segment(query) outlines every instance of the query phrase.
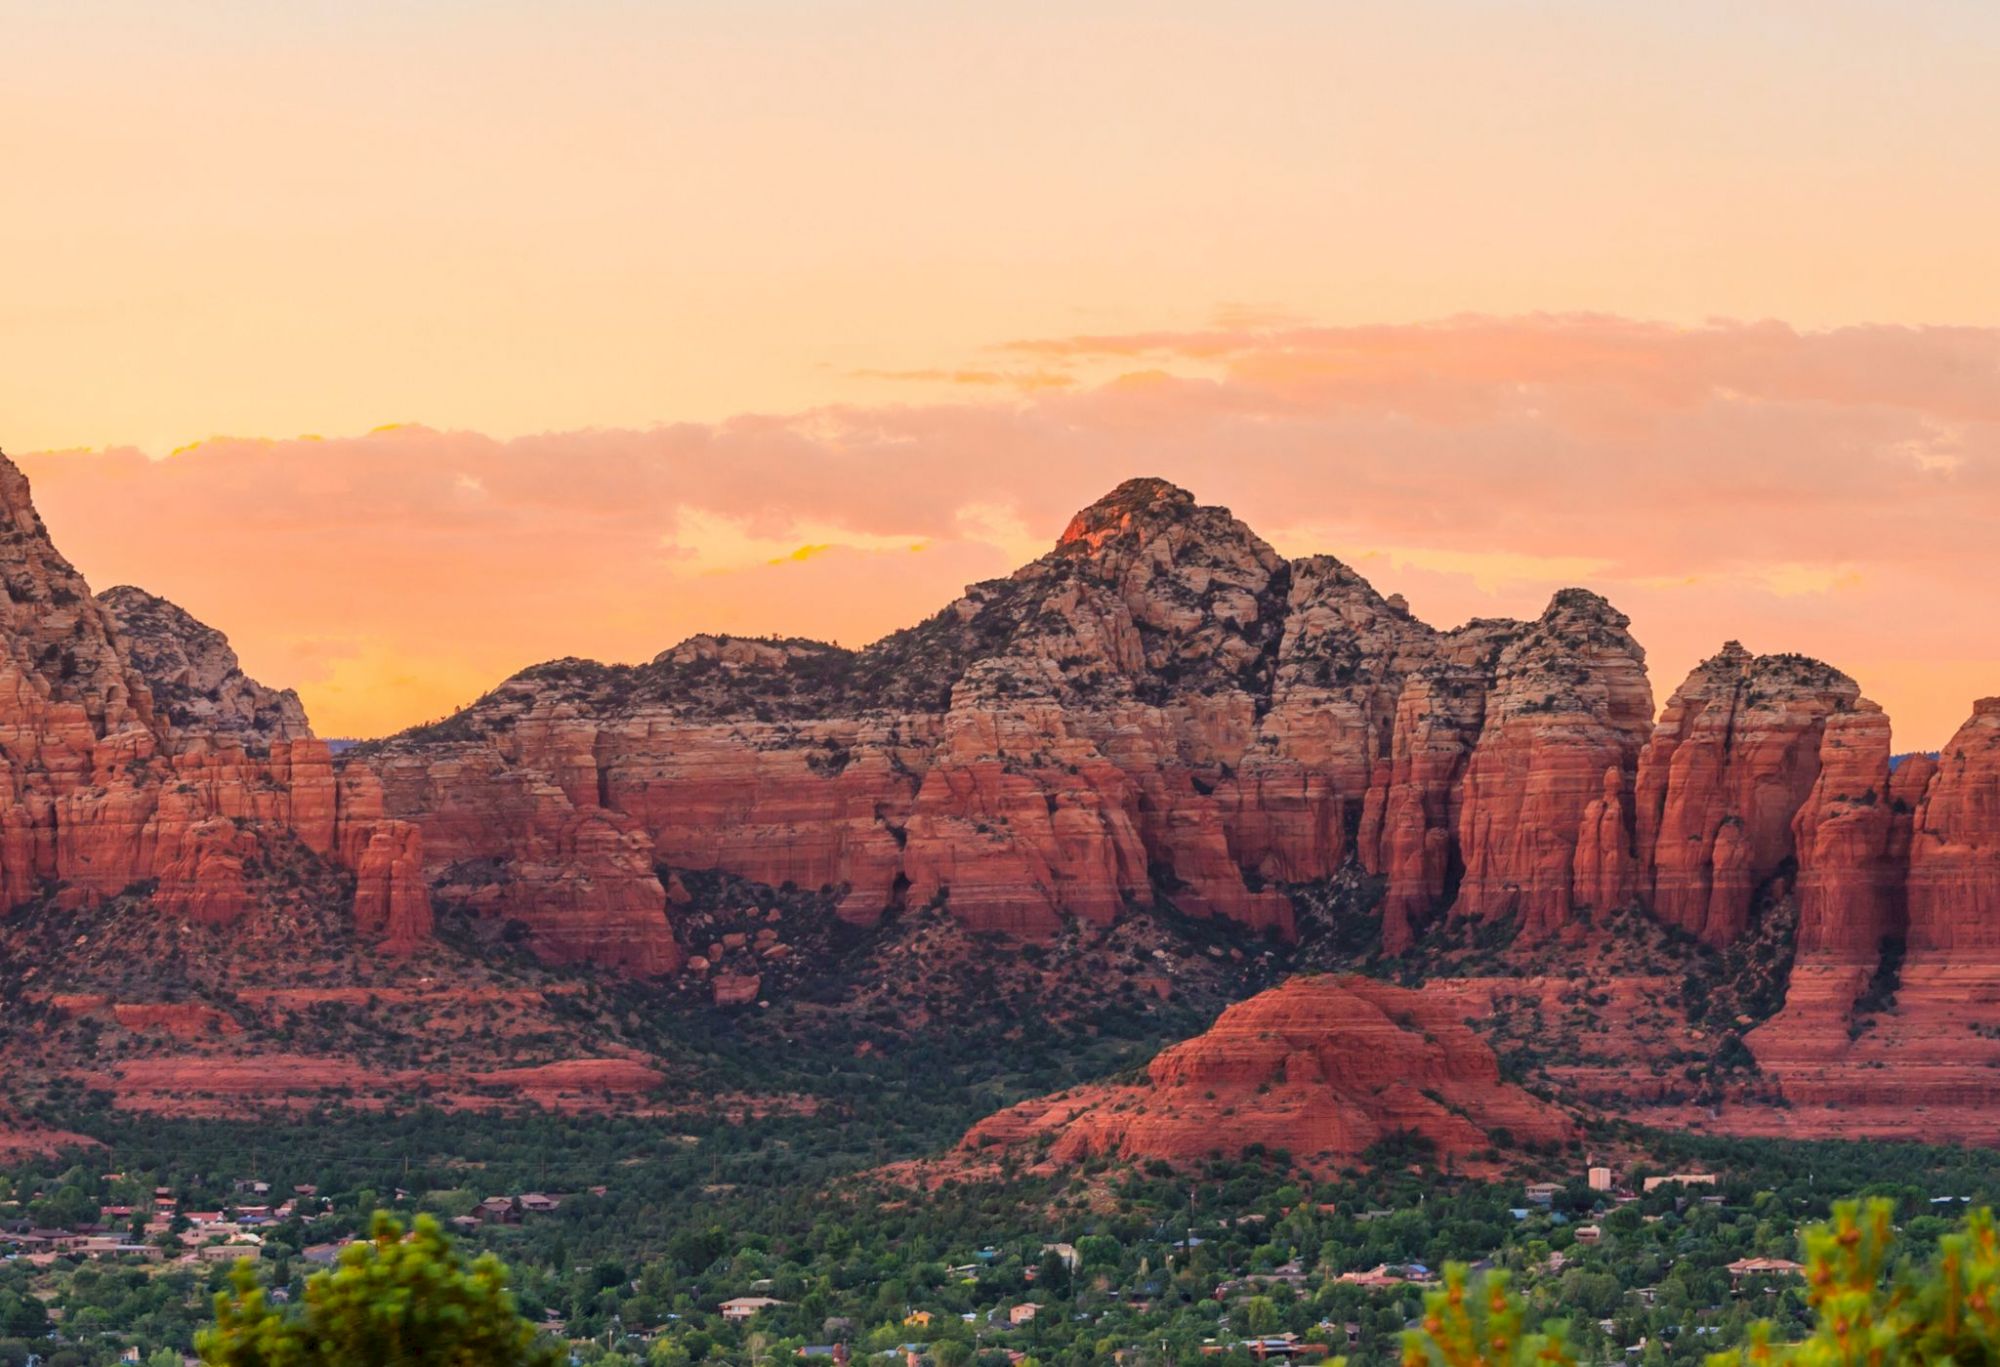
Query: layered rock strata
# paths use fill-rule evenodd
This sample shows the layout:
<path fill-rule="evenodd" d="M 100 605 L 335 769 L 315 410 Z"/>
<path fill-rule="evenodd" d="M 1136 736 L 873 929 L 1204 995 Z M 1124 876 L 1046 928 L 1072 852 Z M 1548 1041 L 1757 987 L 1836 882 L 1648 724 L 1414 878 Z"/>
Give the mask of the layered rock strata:
<path fill-rule="evenodd" d="M 1008 578 L 976 585 L 932 619 L 857 653 L 811 642 L 697 637 L 636 668 L 564 660 L 524 672 L 449 721 L 364 748 L 349 762 L 381 776 L 388 814 L 423 827 L 428 871 L 452 895 L 525 924 L 547 956 L 646 966 L 672 958 L 652 915 L 660 867 L 716 868 L 765 883 L 837 890 L 843 917 L 868 925 L 892 907 L 939 904 L 976 930 L 1040 939 L 1072 917 L 1101 923 L 1165 897 L 1182 911 L 1289 937 L 1294 913 L 1282 885 L 1328 878 L 1352 861 L 1386 878 L 1385 936 L 1392 948 L 1441 914 L 1519 919 L 1532 935 L 1554 932 L 1578 906 L 1604 906 L 1630 893 L 1634 866 L 1631 785 L 1652 719 L 1642 654 L 1621 615 L 1593 593 L 1567 590 L 1534 622 L 1482 621 L 1439 633 L 1330 556 L 1287 562 L 1233 517 L 1160 480 L 1132 480 L 1076 516 L 1050 553 Z M 540 891 L 575 876 L 602 894 L 587 906 Z"/>

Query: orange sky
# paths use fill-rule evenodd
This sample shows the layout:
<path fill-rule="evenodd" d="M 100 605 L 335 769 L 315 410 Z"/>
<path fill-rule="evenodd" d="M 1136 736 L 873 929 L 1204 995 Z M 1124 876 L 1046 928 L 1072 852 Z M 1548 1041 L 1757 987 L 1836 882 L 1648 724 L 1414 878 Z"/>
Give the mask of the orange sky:
<path fill-rule="evenodd" d="M 1131 473 L 1163 473 L 1238 511 L 1287 552 L 1333 550 L 1441 624 L 1478 612 L 1532 613 L 1560 583 L 1590 583 L 1632 612 L 1661 694 L 1723 637 L 1830 657 L 1892 711 L 1908 744 L 1936 744 L 2000 678 L 2000 637 L 1986 609 L 2000 395 L 2000 176 L 1999 9 L 1977 1 L 1610 4 L 1589 0 L 932 5 L 859 0 L 202 3 L 6 6 L 9 79 L 0 85 L 0 443 L 27 464 L 59 541 L 98 585 L 135 579 L 226 628 L 262 677 L 299 686 L 323 731 L 365 733 L 444 712 L 525 662 L 565 652 L 642 659 L 695 628 L 805 631 L 859 643 L 1044 548 L 1070 510 Z"/>

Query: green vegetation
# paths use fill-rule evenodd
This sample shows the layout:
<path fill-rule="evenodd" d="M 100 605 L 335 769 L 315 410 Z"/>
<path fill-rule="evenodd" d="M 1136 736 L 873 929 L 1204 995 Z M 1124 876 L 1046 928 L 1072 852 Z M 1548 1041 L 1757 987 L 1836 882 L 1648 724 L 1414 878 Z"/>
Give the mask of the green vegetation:
<path fill-rule="evenodd" d="M 314 1276 L 306 1283 L 303 1310 L 292 1314 L 273 1305 L 247 1260 L 232 1273 L 230 1290 L 216 1295 L 216 1325 L 197 1336 L 200 1357 L 212 1367 L 372 1367 L 408 1363 L 439 1367 L 552 1367 L 561 1354 L 517 1313 L 501 1262 L 488 1253 L 467 1267 L 430 1215 L 419 1216 L 406 1239 L 404 1227 L 386 1212 L 375 1213 L 370 1241 L 351 1243 L 342 1253 L 336 1270 Z"/>
<path fill-rule="evenodd" d="M 1813 1323 L 1811 1291 L 1797 1277 L 1732 1274 L 1738 1259 L 1796 1257 L 1801 1227 L 1829 1216 L 1835 1196 L 1876 1195 L 1888 1202 L 1905 1239 L 1921 1246 L 1949 1231 L 1962 1207 L 2000 1199 L 2000 1155 L 1980 1150 L 1653 1136 L 1622 1128 L 1591 1136 L 1644 1173 L 1701 1169 L 1721 1175 L 1715 1188 L 1667 1186 L 1625 1201 L 1583 1183 L 1581 1153 L 1549 1154 L 1544 1175 L 1559 1184 L 1545 1207 L 1521 1183 L 1462 1180 L 1430 1168 L 1330 1175 L 1298 1174 L 1279 1153 L 1211 1162 L 1190 1171 L 1100 1164 L 1060 1175 L 948 1182 L 920 1192 L 874 1175 L 881 1163 L 940 1146 L 948 1087 L 908 1127 L 892 1120 L 924 1088 L 919 1080 L 887 1108 L 730 1121 L 328 1113 L 282 1129 L 254 1124 L 98 1117 L 109 1151 L 18 1165 L 0 1190 L 0 1219 L 35 1225 L 103 1206 L 141 1205 L 159 1185 L 175 1193 L 181 1213 L 318 1191 L 261 1228 L 254 1283 L 280 1318 L 312 1304 L 313 1278 L 345 1239 L 374 1248 L 373 1211 L 385 1206 L 404 1222 L 463 1219 L 483 1197 L 548 1191 L 562 1198 L 555 1209 L 457 1228 L 466 1253 L 504 1259 L 521 1316 L 587 1363 L 790 1364 L 809 1345 L 847 1344 L 857 1364 L 908 1345 L 938 1367 L 1002 1367 L 1022 1352 L 1044 1365 L 1126 1361 L 1237 1366 L 1251 1336 L 1291 1334 L 1360 1363 L 1394 1362 L 1406 1330 L 1424 1314 L 1425 1273 L 1455 1261 L 1506 1273 L 1520 1297 L 1524 1337 L 1567 1320 L 1569 1350 L 1586 1362 L 1701 1367 L 1710 1353 L 1752 1344 L 1768 1319 L 1774 1341 L 1804 1338 Z M 0 1262 L 0 1364 L 20 1367 L 32 1351 L 51 1367 L 99 1367 L 126 1349 L 188 1351 L 215 1294 L 250 1304 L 243 1276 L 226 1263 L 183 1262 L 206 1237 L 183 1214 L 163 1261 L 76 1254 Z M 779 1302 L 732 1321 L 722 1304 L 742 1296 Z M 1393 1279 L 1379 1286 L 1342 1279 L 1386 1264 Z M 253 1177 L 273 1185 L 271 1198 L 249 1198 L 235 1184 Z M 1011 1312 L 1030 1304 L 1035 1317 L 1015 1326 Z"/>
<path fill-rule="evenodd" d="M 71 1083 L 18 1094 L 23 1116 L 102 1145 L 0 1169 L 0 1367 L 102 1367 L 124 1356 L 188 1353 L 219 1292 L 242 1323 L 290 1325 L 311 1312 L 313 1282 L 384 1208 L 406 1226 L 429 1215 L 468 1253 L 504 1259 L 521 1317 L 581 1363 L 771 1367 L 841 1343 L 859 1367 L 900 1367 L 907 1353 L 941 1367 L 1252 1363 L 1251 1340 L 1274 1336 L 1361 1364 L 1395 1362 L 1441 1266 L 1455 1261 L 1506 1274 L 1520 1304 L 1519 1343 L 1567 1321 L 1566 1350 L 1589 1364 L 1700 1367 L 1711 1353 L 1750 1346 L 1765 1319 L 1776 1341 L 1804 1338 L 1814 1321 L 1807 1287 L 1794 1277 L 1731 1273 L 1739 1260 L 1793 1256 L 1801 1230 L 1848 1196 L 1889 1198 L 1907 1239 L 1928 1244 L 1964 1206 L 2000 1201 L 2000 1154 L 1892 1145 L 1784 1144 L 1663 1135 L 1611 1122 L 1511 1181 L 1469 1180 L 1408 1136 L 1388 1136 L 1371 1155 L 1375 1170 L 1301 1174 L 1278 1152 L 1209 1161 L 1190 1171 L 1097 1163 L 1055 1175 L 1029 1172 L 1034 1154 L 1010 1149 L 978 1179 L 899 1166 L 948 1149 L 972 1122 L 1021 1099 L 1132 1071 L 1236 1000 L 1303 963 L 1421 979 L 1449 969 L 1516 977 L 1536 969 L 1497 927 L 1441 924 L 1408 957 L 1384 957 L 1370 929 L 1380 883 L 1360 878 L 1310 889 L 1295 956 L 1164 907 L 1103 932 L 1075 926 L 1053 945 L 1002 952 L 929 907 L 873 932 L 825 931 L 824 892 L 688 875 L 689 917 L 709 939 L 771 927 L 836 967 L 829 986 L 768 971 L 769 1008 L 727 1010 L 653 987 L 581 980 L 548 995 L 547 1040 L 504 1031 L 503 1009 L 423 1020 L 394 998 L 314 1007 L 272 1027 L 217 990 L 201 999 L 249 1030 L 282 1030 L 285 1045 L 390 1069 L 436 1056 L 528 1060 L 577 1038 L 644 1050 L 669 1073 L 665 1086 L 602 1117 L 449 1112 L 400 1093 L 379 1113 L 337 1094 L 312 1113 L 176 1121 L 115 1109 Z M 1556 987 L 1496 991 L 1493 1039 L 1509 1077 L 1549 1090 L 1564 1069 L 1626 1060 L 1690 1096 L 1748 1083 L 1723 1049 L 1769 1002 L 1764 972 L 1614 911 L 1598 918 L 1614 953 L 1559 973 Z M 199 954 L 129 952 L 106 922 L 51 921 L 48 933 L 90 933 L 92 953 L 162 976 L 198 972 Z M 1582 1181 L 1592 1154 L 1628 1175 L 1697 1170 L 1719 1173 L 1719 1185 L 1614 1197 Z M 223 1227 L 188 1218 L 248 1204 L 279 1207 L 240 1229 L 260 1242 L 251 1283 L 231 1274 Z M 117 1250 L 9 1246 L 8 1235 L 96 1223 Z M 563 975 L 485 945 L 492 984 L 561 984 Z M 44 1044 L 81 1025 L 23 1014 L 0 1029 L 39 1030 Z M 492 1213 L 481 1202 L 541 1193 L 558 1200 Z M 1602 1030 L 1617 1013 L 1629 1014 L 1638 1049 Z M 106 1061 L 135 1042 L 107 1036 Z M 156 1187 L 178 1206 L 161 1222 Z M 478 929 L 447 915 L 447 936 Z M 1557 1183 L 1533 1201 L 1524 1181 Z M 740 1297 L 770 1303 L 725 1315 Z"/>
<path fill-rule="evenodd" d="M 1812 1311 L 1811 1330 L 1796 1341 L 1787 1341 L 1786 1326 L 1766 1319 L 1750 1326 L 1744 1345 L 1709 1355 L 1707 1367 L 1892 1367 L 1912 1363 L 1991 1363 L 2000 1359 L 2000 1241 L 1990 1209 L 1972 1210 L 1959 1230 L 1940 1237 L 1935 1257 L 1890 1271 L 1897 1227 L 1895 1201 L 1877 1199 L 1836 1204 L 1831 1221 L 1809 1228 L 1804 1237 L 1806 1300 Z M 1422 1322 L 1405 1336 L 1403 1367 L 1574 1367 L 1581 1360 L 1568 1341 L 1567 1324 L 1550 1320 L 1540 1333 L 1526 1333 L 1531 1308 L 1511 1288 L 1506 1273 L 1494 1273 L 1471 1285 L 1464 1265 L 1448 1266 L 1443 1288 L 1427 1294 Z"/>

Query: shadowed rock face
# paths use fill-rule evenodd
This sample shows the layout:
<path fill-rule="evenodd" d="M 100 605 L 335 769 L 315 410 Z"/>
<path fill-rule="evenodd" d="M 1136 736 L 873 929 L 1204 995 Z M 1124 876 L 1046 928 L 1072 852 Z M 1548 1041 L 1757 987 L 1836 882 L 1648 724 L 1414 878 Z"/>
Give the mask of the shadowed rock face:
<path fill-rule="evenodd" d="M 1082 1088 L 1021 1104 L 979 1123 L 959 1146 L 966 1156 L 1050 1140 L 1044 1164 L 1062 1166 L 1102 1155 L 1197 1163 L 1218 1149 L 1234 1154 L 1254 1144 L 1287 1151 L 1309 1166 L 1344 1167 L 1379 1142 L 1401 1134 L 1421 1135 L 1445 1158 L 1463 1161 L 1493 1145 L 1498 1130 L 1523 1144 L 1567 1140 L 1574 1130 L 1562 1111 L 1501 1080 L 1492 1050 L 1457 1018 L 1450 1000 L 1361 978 L 1298 978 L 1226 1010 L 1211 1029 L 1158 1055 L 1141 1084 Z"/>

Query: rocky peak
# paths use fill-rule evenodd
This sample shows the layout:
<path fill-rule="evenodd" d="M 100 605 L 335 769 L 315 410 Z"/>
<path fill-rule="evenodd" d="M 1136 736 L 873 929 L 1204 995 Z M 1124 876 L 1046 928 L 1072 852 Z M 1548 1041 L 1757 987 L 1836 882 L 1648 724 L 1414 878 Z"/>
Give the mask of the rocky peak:
<path fill-rule="evenodd" d="M 1717 654 L 1699 664 L 1671 696 L 1642 754 L 1636 788 L 1640 884 L 1660 918 L 1720 946 L 1742 934 L 1766 885 L 1803 855 L 1793 821 L 1817 786 L 1830 719 L 1874 709 L 1851 678 L 1816 660 L 1796 654 L 1753 655 L 1738 641 L 1728 641 Z M 1886 723 L 1878 740 L 1886 753 Z"/>
<path fill-rule="evenodd" d="M 150 726 L 152 703 L 144 684 L 120 656 L 113 641 L 114 628 L 107 612 L 96 602 L 81 574 L 57 550 L 32 502 L 28 477 L 0 454 L 0 639 L 0 647 L 22 673 L 36 681 L 37 691 L 51 703 L 78 706 L 98 739 L 125 726 Z"/>
<path fill-rule="evenodd" d="M 1157 703 L 1171 695 L 1235 687 L 1267 698 L 1273 657 L 1283 628 L 1290 568 L 1281 556 L 1224 508 L 1196 504 L 1191 494 L 1161 479 L 1130 480 L 1074 517 L 1054 550 L 1007 577 L 970 586 L 963 597 L 924 625 L 892 635 L 861 653 L 855 668 L 856 693 L 877 702 L 947 705 L 961 685 L 990 702 L 1005 698 L 1133 695 Z"/>
<path fill-rule="evenodd" d="M 653 663 L 662 667 L 713 664 L 728 668 L 783 669 L 799 661 L 829 655 L 844 655 L 840 648 L 816 641 L 797 638 L 748 638 L 703 633 L 689 638 L 657 656 Z"/>
<path fill-rule="evenodd" d="M 1026 567 L 1015 577 L 1034 577 L 1086 561 L 1104 579 L 1128 578 L 1136 567 L 1146 579 L 1154 568 L 1210 569 L 1267 578 L 1285 566 L 1282 557 L 1225 507 L 1197 504 L 1189 492 L 1161 479 L 1145 478 L 1126 481 L 1097 502 L 1074 516 L 1051 555 Z"/>
<path fill-rule="evenodd" d="M 1582 588 L 1570 587 L 1556 591 L 1537 623 L 1545 628 L 1569 632 L 1586 633 L 1599 630 L 1623 631 L 1630 626 L 1629 618 L 1598 593 Z"/>
<path fill-rule="evenodd" d="M 1668 705 L 1710 704 L 1718 699 L 1730 699 L 1740 707 L 1785 706 L 1788 700 L 1802 697 L 1823 698 L 1830 710 L 1843 711 L 1853 708 L 1860 696 L 1858 684 L 1842 672 L 1818 660 L 1794 653 L 1754 655 L 1738 641 L 1730 640 L 1713 656 L 1699 663 Z"/>
<path fill-rule="evenodd" d="M 1191 513 L 1197 506 L 1190 492 L 1160 478 L 1143 477 L 1127 480 L 1092 505 L 1076 513 L 1059 539 L 1056 548 L 1081 547 L 1094 552 L 1107 541 L 1131 530 L 1136 524 L 1176 519 Z"/>
<path fill-rule="evenodd" d="M 161 718 L 176 732 L 230 736 L 255 755 L 268 752 L 271 742 L 308 738 L 311 730 L 296 692 L 270 689 L 245 674 L 227 637 L 169 601 L 135 587 L 119 585 L 98 596 L 98 602 L 110 612 L 123 637 L 126 655 L 148 684 Z"/>
<path fill-rule="evenodd" d="M 1496 710 L 1498 715 L 1592 713 L 1622 732 L 1636 732 L 1642 740 L 1653 716 L 1652 694 L 1645 673 L 1645 651 L 1629 633 L 1629 619 L 1602 597 L 1587 590 L 1572 588 L 1558 591 L 1542 615 L 1502 647 L 1496 667 Z"/>

